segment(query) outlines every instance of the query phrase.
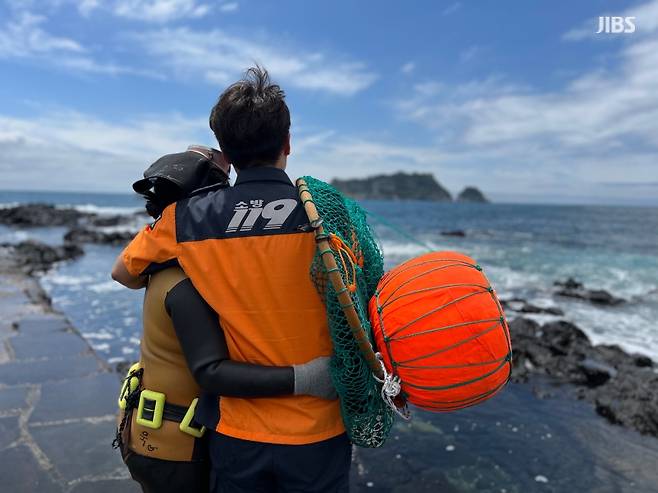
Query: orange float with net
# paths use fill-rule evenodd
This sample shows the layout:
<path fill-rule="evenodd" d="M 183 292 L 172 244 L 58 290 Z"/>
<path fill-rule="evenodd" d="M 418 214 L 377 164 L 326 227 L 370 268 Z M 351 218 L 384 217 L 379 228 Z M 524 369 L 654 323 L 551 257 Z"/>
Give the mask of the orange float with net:
<path fill-rule="evenodd" d="M 493 288 L 477 263 L 466 255 L 454 252 L 433 252 L 412 259 L 392 269 L 383 276 L 368 307 L 376 346 L 385 369 L 388 394 L 392 397 L 399 390 L 399 396 L 390 400 L 400 405 L 400 397 L 418 407 L 435 412 L 453 411 L 479 403 L 495 395 L 510 379 L 512 353 L 509 332 L 504 313 Z"/>

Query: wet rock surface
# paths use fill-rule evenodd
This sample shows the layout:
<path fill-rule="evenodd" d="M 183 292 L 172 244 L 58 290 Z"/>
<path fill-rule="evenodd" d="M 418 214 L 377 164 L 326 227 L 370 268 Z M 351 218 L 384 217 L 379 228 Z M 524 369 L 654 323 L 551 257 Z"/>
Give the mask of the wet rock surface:
<path fill-rule="evenodd" d="M 520 317 L 509 323 L 514 353 L 512 381 L 528 382 L 534 374 L 548 375 L 557 382 L 573 384 L 575 396 L 594 404 L 597 413 L 611 422 L 632 428 L 642 433 L 658 437 L 658 395 L 655 391 L 658 386 L 658 374 L 654 370 L 654 363 L 646 356 L 626 353 L 616 345 L 593 345 L 583 331 L 575 325 L 566 321 L 549 322 L 542 325 L 531 319 Z"/>
<path fill-rule="evenodd" d="M 79 228 L 75 228 L 68 231 L 64 236 L 64 241 L 70 244 L 75 244 L 94 243 L 99 244 L 122 245 L 126 244 L 134 237 L 135 233 L 128 231 L 118 231 L 108 232 L 104 231 Z"/>
<path fill-rule="evenodd" d="M 11 226 L 32 227 L 45 226 L 43 227 L 58 226 L 71 226 L 76 225 L 81 218 L 89 215 L 74 209 L 65 209 L 57 208 L 52 205 L 44 204 L 26 204 L 13 207 L 5 208 L 0 208 L 0 223 Z"/>
<path fill-rule="evenodd" d="M 1 245 L 11 257 L 14 263 L 24 271 L 29 274 L 40 271 L 45 271 L 52 267 L 56 262 L 75 259 L 85 253 L 79 245 L 69 243 L 55 247 L 32 240 L 28 240 L 14 245 L 6 244 Z"/>
<path fill-rule="evenodd" d="M 133 217 L 142 214 L 139 210 L 132 214 L 120 214 L 110 215 L 85 212 L 72 208 L 57 207 L 47 204 L 32 203 L 34 204 L 24 204 L 11 207 L 0 208 L 0 224 L 16 227 L 41 227 L 64 226 L 73 228 L 83 225 L 98 227 L 117 226 L 129 223 Z"/>
<path fill-rule="evenodd" d="M 614 296 L 605 290 L 595 289 L 588 289 L 581 283 L 569 277 L 566 281 L 556 281 L 553 285 L 557 288 L 555 292 L 557 296 L 580 299 L 586 301 L 599 305 L 614 306 L 625 303 L 626 300 Z"/>
<path fill-rule="evenodd" d="M 502 306 L 505 310 L 511 310 L 519 313 L 538 314 L 543 314 L 559 316 L 565 315 L 562 309 L 555 307 L 540 307 L 520 298 L 513 298 L 511 299 L 501 299 L 500 302 Z"/>
<path fill-rule="evenodd" d="M 43 270 L 51 266 L 54 262 L 70 259 L 80 255 L 82 245 L 88 243 L 114 245 L 123 245 L 130 241 L 136 233 L 136 228 L 143 216 L 144 224 L 149 220 L 141 210 L 130 214 L 119 214 L 111 215 L 80 211 L 76 209 L 56 207 L 52 205 L 42 204 L 26 204 L 13 207 L 0 208 L 0 223 L 15 228 L 51 227 L 53 226 L 70 228 L 63 238 L 65 244 L 61 247 L 51 247 L 33 242 L 24 242 L 16 246 L 18 257 L 23 265 L 35 267 L 27 271 Z"/>
<path fill-rule="evenodd" d="M 120 382 L 65 317 L 53 311 L 35 277 L 26 274 L 25 266 L 48 265 L 52 259 L 69 256 L 56 248 L 30 244 L 0 250 L 0 382 L 0 492 L 21 492 L 68 493 L 80 491 L 107 491 L 136 492 L 140 490 L 138 484 L 131 480 L 118 452 L 111 447 L 115 425 L 116 397 Z"/>
<path fill-rule="evenodd" d="M 448 231 L 443 231 L 440 233 L 442 236 L 459 237 L 465 237 L 466 235 L 465 231 L 461 230 L 450 230 Z"/>

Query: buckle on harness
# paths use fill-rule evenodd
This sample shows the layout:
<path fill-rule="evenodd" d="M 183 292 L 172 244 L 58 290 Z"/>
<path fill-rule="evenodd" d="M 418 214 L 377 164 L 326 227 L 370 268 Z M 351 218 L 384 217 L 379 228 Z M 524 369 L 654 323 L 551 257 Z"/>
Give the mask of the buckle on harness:
<path fill-rule="evenodd" d="M 205 426 L 201 426 L 200 428 L 196 428 L 190 424 L 193 422 L 196 408 L 198 402 L 198 398 L 194 398 L 181 422 L 180 422 L 179 426 L 179 430 L 190 435 L 197 438 L 201 438 L 204 434 L 206 430 Z"/>
<path fill-rule="evenodd" d="M 142 426 L 154 429 L 159 429 L 162 424 L 165 402 L 165 395 L 166 394 L 145 389 L 141 393 L 136 418 L 136 423 Z"/>
<path fill-rule="evenodd" d="M 127 395 L 132 393 L 138 388 L 139 384 L 139 378 L 134 375 L 140 368 L 139 362 L 132 365 L 129 369 L 123 381 L 119 395 L 118 402 L 117 400 L 118 406 L 121 410 L 125 410 L 127 404 L 126 399 Z"/>

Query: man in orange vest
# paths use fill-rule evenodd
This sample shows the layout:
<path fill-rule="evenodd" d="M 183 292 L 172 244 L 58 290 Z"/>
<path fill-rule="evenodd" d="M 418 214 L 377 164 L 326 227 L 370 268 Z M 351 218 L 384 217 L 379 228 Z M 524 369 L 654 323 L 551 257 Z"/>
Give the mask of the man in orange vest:
<path fill-rule="evenodd" d="M 234 187 L 222 189 L 181 201 L 165 209 L 159 221 L 139 233 L 122 254 L 113 274 L 124 285 L 135 288 L 143 286 L 142 275 L 153 265 L 177 261 L 200 294 L 218 315 L 232 360 L 268 366 L 295 366 L 332 353 L 325 308 L 310 278 L 309 269 L 316 250 L 314 235 L 294 186 L 285 171 L 290 148 L 290 116 L 283 91 L 270 81 L 266 71 L 257 67 L 249 70 L 246 77 L 224 91 L 211 112 L 210 125 L 227 160 L 232 163 L 238 174 Z M 338 400 L 329 400 L 295 392 L 299 395 L 267 398 L 224 397 L 210 409 L 201 409 L 197 421 L 215 431 L 210 441 L 213 492 L 267 492 L 272 491 L 337 492 L 348 491 L 351 448 L 342 422 Z M 294 386 L 306 387 L 309 382 L 299 380 Z"/>

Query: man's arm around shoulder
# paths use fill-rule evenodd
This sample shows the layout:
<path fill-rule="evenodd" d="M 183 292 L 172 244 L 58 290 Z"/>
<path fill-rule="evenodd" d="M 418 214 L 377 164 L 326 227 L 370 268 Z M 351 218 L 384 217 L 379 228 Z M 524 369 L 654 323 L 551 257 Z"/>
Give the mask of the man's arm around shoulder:
<path fill-rule="evenodd" d="M 147 282 L 147 276 L 133 276 L 126 267 L 123 261 L 123 254 L 120 254 L 115 261 L 111 273 L 112 279 L 126 287 L 133 289 L 140 289 L 146 286 Z"/>

